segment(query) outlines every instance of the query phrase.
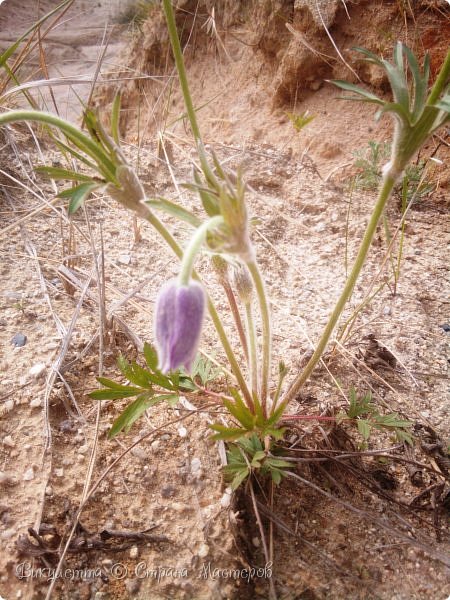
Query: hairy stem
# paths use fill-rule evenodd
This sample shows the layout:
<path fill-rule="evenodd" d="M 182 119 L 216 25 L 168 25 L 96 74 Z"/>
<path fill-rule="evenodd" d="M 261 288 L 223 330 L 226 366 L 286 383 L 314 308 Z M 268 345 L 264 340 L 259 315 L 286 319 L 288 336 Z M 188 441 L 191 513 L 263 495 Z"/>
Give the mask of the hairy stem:
<path fill-rule="evenodd" d="M 351 295 L 366 258 L 379 221 L 382 215 L 387 202 L 389 199 L 396 181 L 396 174 L 392 175 L 388 172 L 384 176 L 382 184 L 377 201 L 364 234 L 355 262 L 340 296 L 312 356 L 304 369 L 291 385 L 283 399 L 283 403 L 287 403 L 295 397 L 300 389 L 307 380 L 323 354 L 338 320 L 347 302 Z"/>
<path fill-rule="evenodd" d="M 264 414 L 267 412 L 268 389 L 270 373 L 271 357 L 271 326 L 270 313 L 263 279 L 257 264 L 255 261 L 246 263 L 254 283 L 260 307 L 262 322 L 262 365 L 260 377 L 261 382 L 260 387 L 260 392 L 261 402 Z"/>
<path fill-rule="evenodd" d="M 182 257 L 179 278 L 180 285 L 188 285 L 191 275 L 196 257 L 202 246 L 205 240 L 208 230 L 223 223 L 223 216 L 215 216 L 201 224 L 195 231 Z"/>
<path fill-rule="evenodd" d="M 245 305 L 247 329 L 247 333 L 249 344 L 249 362 L 250 376 L 252 392 L 254 395 L 258 395 L 258 372 L 257 357 L 256 334 L 252 308 L 252 303 L 248 301 Z"/>
<path fill-rule="evenodd" d="M 247 363 L 249 362 L 249 356 L 247 340 L 244 328 L 239 310 L 234 293 L 231 286 L 227 280 L 222 280 L 221 284 L 225 292 L 235 323 L 238 333 L 243 352 L 245 356 Z"/>

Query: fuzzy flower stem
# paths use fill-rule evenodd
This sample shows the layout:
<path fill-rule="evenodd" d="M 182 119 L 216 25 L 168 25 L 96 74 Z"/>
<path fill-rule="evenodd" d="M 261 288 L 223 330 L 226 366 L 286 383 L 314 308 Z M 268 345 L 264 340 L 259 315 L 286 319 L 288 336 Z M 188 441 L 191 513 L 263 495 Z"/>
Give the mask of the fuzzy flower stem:
<path fill-rule="evenodd" d="M 224 280 L 220 282 L 225 292 L 235 323 L 238 333 L 243 352 L 246 359 L 247 363 L 249 362 L 249 356 L 247 340 L 243 325 L 234 293 L 228 281 Z"/>
<path fill-rule="evenodd" d="M 313 354 L 303 371 L 292 384 L 283 399 L 283 403 L 287 403 L 295 397 L 300 389 L 307 380 L 321 357 L 325 349 L 340 316 L 347 302 L 351 295 L 366 258 L 379 221 L 396 182 L 396 176 L 386 172 L 384 176 L 378 199 L 368 224 L 361 243 L 355 262 L 344 287 Z"/>
<path fill-rule="evenodd" d="M 206 235 L 209 229 L 211 229 L 223 223 L 223 216 L 215 216 L 201 224 L 197 229 L 191 239 L 183 255 L 179 276 L 179 281 L 180 285 L 188 285 L 193 269 L 194 262 L 205 240 Z"/>
<path fill-rule="evenodd" d="M 246 263 L 252 277 L 260 306 L 262 323 L 262 365 L 260 377 L 261 382 L 260 391 L 261 402 L 264 414 L 265 416 L 267 412 L 268 389 L 270 373 L 271 353 L 271 324 L 269 306 L 267 300 L 266 292 L 263 279 L 257 264 L 255 261 Z"/>
<path fill-rule="evenodd" d="M 258 371 L 257 358 L 256 335 L 256 331 L 253 316 L 252 303 L 248 301 L 245 305 L 247 332 L 250 352 L 249 353 L 249 364 L 252 393 L 258 395 Z"/>

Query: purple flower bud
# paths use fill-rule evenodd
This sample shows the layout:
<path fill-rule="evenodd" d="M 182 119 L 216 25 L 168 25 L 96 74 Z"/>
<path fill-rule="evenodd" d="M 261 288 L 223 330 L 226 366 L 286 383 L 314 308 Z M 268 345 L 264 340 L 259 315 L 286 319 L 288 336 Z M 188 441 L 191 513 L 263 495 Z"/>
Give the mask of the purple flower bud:
<path fill-rule="evenodd" d="M 159 361 L 159 369 L 165 373 L 175 370 L 182 366 L 189 372 L 196 355 L 202 327 L 205 309 L 205 292 L 199 283 L 192 281 L 187 285 L 181 285 L 177 279 L 172 279 L 163 286 L 157 297 L 155 315 L 155 326 L 156 344 Z"/>

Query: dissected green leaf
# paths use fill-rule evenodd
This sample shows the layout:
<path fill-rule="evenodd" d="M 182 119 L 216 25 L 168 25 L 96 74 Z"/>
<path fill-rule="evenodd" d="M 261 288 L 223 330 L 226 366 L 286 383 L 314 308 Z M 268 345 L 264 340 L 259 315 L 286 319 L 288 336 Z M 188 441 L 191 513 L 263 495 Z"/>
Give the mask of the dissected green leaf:
<path fill-rule="evenodd" d="M 231 483 L 230 486 L 232 490 L 236 490 L 241 484 L 248 476 L 250 472 L 249 468 L 247 466 L 246 468 L 241 470 L 236 474 Z"/>
<path fill-rule="evenodd" d="M 158 357 L 156 349 L 145 341 L 143 351 L 145 360 L 150 370 L 154 372 L 157 370 L 158 361 Z"/>
<path fill-rule="evenodd" d="M 196 228 L 200 226 L 202 222 L 199 218 L 190 211 L 175 203 L 163 198 L 157 198 L 155 199 L 150 199 L 145 201 L 146 204 L 152 208 L 155 208 L 173 216 L 191 225 Z"/>
<path fill-rule="evenodd" d="M 130 429 L 133 423 L 151 406 L 159 402 L 161 397 L 153 397 L 152 392 L 147 391 L 141 394 L 130 404 L 127 407 L 114 422 L 108 434 L 108 438 L 112 438 L 123 430 L 126 432 Z"/>
<path fill-rule="evenodd" d="M 121 97 L 120 92 L 116 92 L 112 105 L 111 118 L 111 132 L 115 143 L 119 146 L 120 144 L 120 131 L 119 127 L 120 121 Z"/>
<path fill-rule="evenodd" d="M 85 200 L 89 195 L 92 192 L 100 186 L 98 183 L 86 182 L 72 188 L 67 189 L 58 194 L 58 197 L 63 198 L 70 198 L 68 210 L 69 214 L 75 213 L 82 205 Z"/>
<path fill-rule="evenodd" d="M 246 434 L 247 432 L 245 429 L 228 427 L 220 424 L 213 424 L 208 427 L 217 432 L 217 433 L 210 437 L 213 440 L 226 440 L 230 441 L 232 440 L 236 440 Z"/>
<path fill-rule="evenodd" d="M 357 423 L 358 431 L 366 442 L 369 439 L 371 430 L 371 425 L 369 421 L 364 419 L 361 419 L 357 421 Z"/>
<path fill-rule="evenodd" d="M 136 396 L 138 394 L 142 392 L 142 389 L 129 386 L 123 386 L 124 389 L 113 389 L 111 388 L 96 390 L 88 394 L 92 399 L 99 400 L 113 400 Z"/>
<path fill-rule="evenodd" d="M 338 87 L 346 91 L 350 91 L 358 95 L 359 96 L 354 97 L 344 97 L 344 99 L 357 100 L 361 101 L 361 98 L 357 97 L 361 96 L 363 101 L 374 103 L 380 105 L 384 105 L 384 101 L 379 98 L 374 94 L 354 84 L 352 84 L 342 80 L 329 80 L 329 82 Z"/>
<path fill-rule="evenodd" d="M 45 166 L 39 166 L 34 168 L 35 172 L 56 180 L 61 180 L 59 179 L 68 180 L 95 183 L 92 178 L 92 177 L 84 174 L 67 169 L 57 167 Z"/>
<path fill-rule="evenodd" d="M 97 377 L 97 381 L 102 385 L 109 388 L 119 390 L 126 391 L 130 389 L 130 386 L 118 383 L 114 381 L 104 377 Z"/>
<path fill-rule="evenodd" d="M 289 462 L 280 458 L 276 458 L 271 456 L 272 457 L 268 457 L 266 461 L 268 466 L 273 467 L 283 468 L 287 468 L 292 466 L 292 463 Z"/>
<path fill-rule="evenodd" d="M 232 415 L 242 424 L 245 429 L 250 430 L 253 428 L 255 420 L 254 416 L 245 404 L 239 394 L 236 390 L 232 389 L 231 393 L 235 401 L 234 403 L 227 399 L 223 398 L 223 403 L 224 405 L 230 413 Z"/>
<path fill-rule="evenodd" d="M 403 429 L 396 429 L 395 433 L 398 441 L 400 442 L 404 442 L 412 446 L 414 445 L 414 441 L 412 436 L 410 432 L 406 431 Z"/>
<path fill-rule="evenodd" d="M 207 188 L 203 187 L 201 179 L 199 174 L 197 170 L 194 170 L 193 174 L 194 180 L 197 184 L 195 188 L 199 195 L 204 209 L 208 216 L 212 217 L 220 214 L 220 210 L 218 201 L 214 197 Z"/>
<path fill-rule="evenodd" d="M 390 427 L 397 428 L 407 428 L 412 427 L 413 423 L 412 421 L 401 419 L 397 413 L 392 413 L 385 415 L 376 414 L 373 419 L 374 426 Z"/>

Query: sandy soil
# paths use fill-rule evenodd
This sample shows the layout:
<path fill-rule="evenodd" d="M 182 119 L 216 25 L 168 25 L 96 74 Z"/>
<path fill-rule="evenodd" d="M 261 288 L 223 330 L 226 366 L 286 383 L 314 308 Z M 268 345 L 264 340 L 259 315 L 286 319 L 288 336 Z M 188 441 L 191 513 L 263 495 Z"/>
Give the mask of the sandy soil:
<path fill-rule="evenodd" d="M 224 449 L 210 441 L 207 425 L 217 417 L 211 409 L 192 411 L 205 405 L 206 398 L 191 398 L 179 407 L 150 410 L 127 435 L 109 441 L 106 433 L 126 402 L 94 403 L 86 394 L 96 387 L 95 375 L 118 377 L 114 359 L 120 351 L 132 358 L 140 342 L 152 339 L 152 312 L 157 289 L 177 268 L 177 263 L 146 223 L 141 224 L 141 240 L 135 240 L 132 217 L 101 194 L 87 203 L 86 211 L 70 219 L 51 185 L 33 176 L 29 164 L 51 164 L 61 160 L 50 143 L 42 143 L 41 154 L 26 129 L 14 126 L 1 141 L 1 255 L 0 336 L 1 464 L 0 535 L 2 540 L 0 594 L 6 598 L 44 598 L 49 587 L 43 572 L 30 577 L 28 567 L 55 567 L 58 543 L 64 544 L 88 482 L 101 482 L 84 507 L 63 567 L 79 571 L 57 581 L 52 598 L 133 599 L 268 598 L 267 571 L 248 584 L 244 576 L 230 577 L 231 570 L 264 565 L 260 536 L 248 495 L 241 493 L 230 498 L 219 471 Z M 337 102 L 335 92 L 322 84 L 293 101 L 276 106 L 276 69 L 282 64 L 279 87 L 287 76 L 289 51 L 275 65 L 268 56 L 268 42 L 258 54 L 234 38 L 252 41 L 246 25 L 229 26 L 223 40 L 228 52 L 205 38 L 199 22 L 188 62 L 195 102 L 212 101 L 199 113 L 206 140 L 229 169 L 245 166 L 249 206 L 256 223 L 252 234 L 266 279 L 274 317 L 276 359 L 282 358 L 294 374 L 322 328 L 345 279 L 346 255 L 351 262 L 375 197 L 374 192 L 349 191 L 354 151 L 389 135 L 390 123 L 373 124 L 373 110 Z M 444 479 L 426 471 L 416 480 L 405 466 L 395 461 L 381 464 L 370 457 L 353 465 L 354 473 L 334 464 L 326 471 L 307 466 L 297 473 L 339 498 L 374 514 L 419 543 L 408 544 L 395 533 L 294 481 L 284 481 L 276 491 L 273 511 L 282 524 L 275 528 L 273 577 L 279 598 L 348 598 L 445 599 L 450 592 L 441 558 L 446 553 L 445 532 L 437 533 L 447 515 L 437 510 L 449 489 L 437 487 Z M 417 443 L 412 457 L 445 474 L 441 453 L 423 450 L 448 435 L 449 406 L 446 400 L 448 297 L 445 207 L 449 197 L 446 163 L 431 174 L 438 187 L 409 213 L 400 279 L 395 293 L 386 285 L 359 317 L 351 335 L 316 373 L 290 410 L 304 415 L 336 411 L 347 406 L 346 394 L 352 385 L 362 393 L 371 389 L 380 411 L 398 411 L 414 421 Z M 174 185 L 191 179 L 192 147 L 183 120 L 168 126 L 183 110 L 177 91 L 163 121 L 159 109 L 146 112 L 138 131 L 136 83 L 123 81 L 125 149 L 150 193 L 176 199 L 199 213 L 196 198 Z M 105 24 L 115 17 L 113 3 L 79 3 L 67 15 L 67 22 L 50 34 L 45 46 L 53 76 L 94 73 Z M 149 73 L 135 61 L 140 42 L 145 62 L 158 21 L 144 23 L 142 34 L 113 31 L 102 69 Z M 338 430 L 313 423 L 287 431 L 286 446 L 356 448 L 358 437 L 347 425 Z M 363 299 L 385 256 L 386 241 L 382 227 L 343 321 Z M 0 39 L 3 45 L 25 29 L 36 13 L 20 11 L 15 0 L 0 6 Z M 99 291 L 96 258 L 103 254 L 108 327 L 99 361 Z M 230 335 L 235 336 L 227 306 L 205 256 L 199 264 Z M 62 114 L 79 119 L 74 95 L 57 86 L 56 103 Z M 309 111 L 317 117 L 300 135 L 293 130 L 285 111 Z M 202 340 L 202 350 L 224 360 L 209 325 Z M 162 94 L 160 83 L 141 89 L 147 107 Z M 424 11 L 427 31 L 440 26 L 441 14 Z M 396 357 L 395 369 L 378 362 L 382 346 Z M 105 469 L 141 436 L 148 436 L 122 458 L 104 478 Z M 381 433 L 371 441 L 371 449 L 391 446 L 392 440 Z M 386 212 L 393 229 L 400 219 L 396 200 Z M 126 539 L 100 537 L 102 531 L 142 534 Z M 162 131 L 170 169 L 156 141 L 155 130 Z M 182 243 L 189 236 L 189 227 L 176 225 L 175 235 Z M 43 533 L 39 550 L 28 533 L 30 526 Z M 20 332 L 28 337 L 24 347 L 13 347 L 11 339 Z M 408 510 L 409 503 L 421 493 L 421 511 Z M 362 18 L 358 4 L 352 8 L 356 30 Z M 110 93 L 104 89 L 95 101 L 105 103 Z M 266 488 L 256 494 L 263 504 Z M 89 86 L 75 88 L 88 96 Z M 448 158 L 441 146 L 437 157 Z M 41 2 L 43 11 L 55 3 Z M 119 47 L 130 47 L 120 58 Z"/>

